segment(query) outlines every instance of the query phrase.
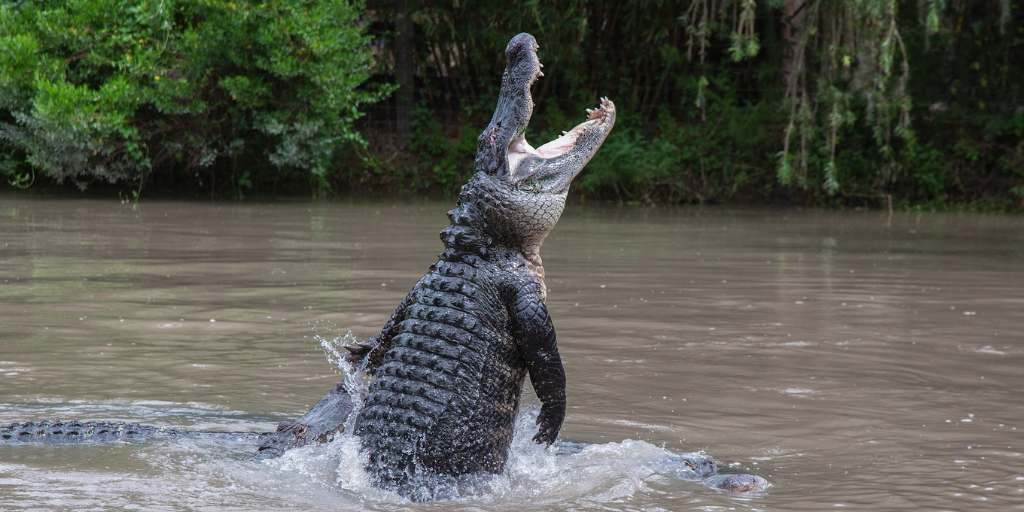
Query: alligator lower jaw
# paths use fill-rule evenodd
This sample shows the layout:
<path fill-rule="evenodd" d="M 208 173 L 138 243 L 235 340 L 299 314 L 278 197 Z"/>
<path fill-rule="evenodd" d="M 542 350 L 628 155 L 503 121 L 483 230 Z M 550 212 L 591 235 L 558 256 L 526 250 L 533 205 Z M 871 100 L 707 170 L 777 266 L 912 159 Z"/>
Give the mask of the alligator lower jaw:
<path fill-rule="evenodd" d="M 509 152 L 516 151 L 518 147 L 522 146 L 524 152 L 531 153 L 547 159 L 562 155 L 571 150 L 581 134 L 590 127 L 607 124 L 606 115 L 610 113 L 613 108 L 607 98 L 602 97 L 600 106 L 594 109 L 587 109 L 587 120 L 581 123 L 554 140 L 535 149 L 530 146 L 525 139 L 525 134 L 521 135 L 510 147 Z"/>
<path fill-rule="evenodd" d="M 606 116 L 613 108 L 606 98 L 602 98 L 600 107 L 593 109 L 587 109 L 588 118 L 584 122 L 565 132 L 557 138 L 535 149 L 527 140 L 524 133 L 515 138 L 509 145 L 506 153 L 509 163 L 509 169 L 512 175 L 523 160 L 528 156 L 532 156 L 547 160 L 555 158 L 566 154 L 573 150 L 579 137 L 588 129 L 600 125 L 607 124 Z"/>

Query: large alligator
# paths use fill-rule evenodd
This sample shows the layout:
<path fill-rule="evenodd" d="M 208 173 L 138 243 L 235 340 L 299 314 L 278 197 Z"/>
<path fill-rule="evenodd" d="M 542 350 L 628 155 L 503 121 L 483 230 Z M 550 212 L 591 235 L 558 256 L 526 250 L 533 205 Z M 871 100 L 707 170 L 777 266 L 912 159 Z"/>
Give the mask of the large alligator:
<path fill-rule="evenodd" d="M 443 498 L 462 475 L 501 473 L 506 463 L 522 388 L 527 373 L 541 404 L 535 442 L 550 445 L 558 435 L 566 411 L 565 378 L 552 323 L 545 305 L 546 291 L 540 246 L 561 215 L 571 181 L 592 158 L 614 125 L 616 111 L 612 102 L 604 98 L 585 121 L 552 142 L 534 149 L 524 137 L 534 107 L 530 87 L 542 75 L 535 38 L 526 33 L 515 36 L 504 51 L 507 63 L 494 116 L 479 137 L 473 176 L 461 191 L 457 207 L 447 213 L 452 224 L 440 233 L 445 250 L 402 302 L 377 336 L 350 348 L 349 358 L 374 378 L 355 420 L 354 434 L 359 436 L 372 484 L 418 501 Z M 357 404 L 341 383 L 296 422 L 283 422 L 275 433 L 255 436 L 260 457 L 276 457 L 293 447 L 327 440 L 340 431 Z M 38 438 L 48 442 L 78 442 L 119 437 L 136 438 L 157 435 L 193 435 L 182 431 L 121 424 L 32 423 L 0 429 L 0 442 L 23 442 Z M 764 487 L 764 480 L 752 475 L 715 475 L 716 466 L 710 456 L 682 456 L 679 462 L 718 488 L 740 492 Z"/>
<path fill-rule="evenodd" d="M 527 33 L 515 36 L 505 49 L 506 65 L 496 109 L 489 125 L 479 137 L 473 178 L 462 188 L 457 208 L 447 213 L 452 224 L 440 233 L 445 249 L 400 305 L 379 335 L 351 351 L 354 357 L 366 358 L 366 370 L 376 376 L 357 418 L 355 434 L 360 437 L 373 484 L 418 500 L 432 499 L 458 475 L 502 472 L 507 458 L 523 382 L 528 374 L 541 405 L 535 442 L 550 444 L 556 439 L 566 411 L 565 376 L 557 348 L 555 332 L 544 302 L 546 292 L 540 247 L 562 213 L 570 183 L 594 155 L 614 125 L 616 108 L 605 98 L 585 121 L 550 143 L 534 149 L 524 137 L 534 107 L 530 87 L 541 74 L 536 41 Z"/>

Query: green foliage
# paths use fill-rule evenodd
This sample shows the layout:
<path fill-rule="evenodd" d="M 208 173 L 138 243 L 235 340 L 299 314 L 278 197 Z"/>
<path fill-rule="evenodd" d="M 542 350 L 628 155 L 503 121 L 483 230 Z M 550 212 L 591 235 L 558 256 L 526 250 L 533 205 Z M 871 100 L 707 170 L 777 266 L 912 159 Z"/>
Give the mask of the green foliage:
<path fill-rule="evenodd" d="M 572 103 L 573 108 L 592 107 L 599 93 L 619 100 L 635 96 L 640 109 L 647 115 L 653 114 L 659 104 L 680 101 L 680 97 L 673 89 L 685 55 L 679 44 L 685 35 L 685 26 L 680 17 L 686 10 L 689 0 L 643 0 L 636 2 L 619 2 L 608 0 L 570 0 L 562 2 L 478 2 L 469 7 L 433 0 L 408 1 L 411 18 L 416 28 L 416 60 L 424 91 L 434 105 L 448 97 L 459 98 L 472 110 L 491 115 L 504 63 L 503 51 L 510 37 L 519 32 L 529 32 L 538 39 L 545 75 L 534 90 L 534 99 L 539 106 L 554 98 Z M 379 5 L 390 18 L 390 2 Z"/>
<path fill-rule="evenodd" d="M 13 182 L 31 168 L 59 182 L 70 178 L 83 187 L 94 179 L 140 183 L 153 173 L 228 172 L 235 176 L 239 158 L 253 168 L 232 180 L 237 189 L 253 186 L 255 172 L 309 172 L 311 183 L 324 185 L 338 145 L 362 141 L 354 126 L 360 105 L 379 100 L 390 88 L 360 89 L 370 75 L 371 56 L 360 20 L 363 8 L 359 3 L 282 0 L 254 3 L 207 0 L 71 0 L 43 2 L 0 2 L 0 121 L 0 136 L 7 159 L 22 157 L 23 163 L 5 167 Z"/>
<path fill-rule="evenodd" d="M 432 111 L 422 106 L 411 112 L 412 133 L 410 139 L 410 149 L 419 156 L 418 166 L 422 170 L 430 169 L 430 173 L 422 172 L 417 174 L 418 179 L 407 188 L 422 191 L 439 190 L 447 197 L 452 196 L 471 174 L 477 146 L 476 133 L 471 126 L 463 126 L 459 131 L 459 135 L 453 139 L 447 136 Z"/>
<path fill-rule="evenodd" d="M 709 101 L 705 122 L 695 122 L 699 113 L 692 110 L 690 122 L 679 122 L 666 107 L 659 110 L 655 131 L 627 105 L 620 112 L 616 127 L 578 180 L 577 188 L 589 195 L 606 195 L 603 191 L 611 191 L 618 201 L 638 201 L 643 203 L 688 201 L 702 203 L 709 200 L 731 200 L 751 191 L 759 180 L 763 184 L 771 164 L 768 157 L 772 141 L 764 128 L 779 121 L 777 112 L 761 103 L 740 105 L 735 102 L 735 85 L 726 74 L 714 76 L 705 88 Z M 693 88 L 701 87 L 700 82 L 692 83 Z"/>
<path fill-rule="evenodd" d="M 143 182 L 237 197 L 275 191 L 323 196 L 340 189 L 356 193 L 406 192 L 452 196 L 471 171 L 476 136 L 492 114 L 504 64 L 502 52 L 511 36 L 524 30 L 537 36 L 545 75 L 532 90 L 537 107 L 528 137 L 539 145 L 572 126 L 602 95 L 619 106 L 619 124 L 574 188 L 589 196 L 641 202 L 771 201 L 815 205 L 880 205 L 891 195 L 896 206 L 1024 208 L 1024 65 L 1024 4 L 1002 0 L 965 1 L 695 0 L 477 2 L 470 6 L 427 0 L 363 4 L 319 0 L 228 3 L 208 0 L 70 0 L 32 3 L 0 0 L 0 173 L 13 188 L 49 180 L 129 182 L 137 195 Z M 359 110 L 390 92 L 394 6 L 405 5 L 413 27 L 416 98 L 409 151 L 399 151 L 374 127 L 392 124 L 393 109 L 373 110 L 373 125 L 361 123 Z M 359 129 L 376 143 L 365 152 Z"/>
<path fill-rule="evenodd" d="M 454 8 L 449 4 L 424 0 L 408 3 L 416 30 L 417 71 L 424 98 L 434 110 L 470 107 L 456 125 L 483 126 L 491 111 L 504 60 L 499 56 L 510 35 L 525 30 L 537 36 L 545 74 L 533 90 L 538 107 L 533 123 L 547 140 L 573 124 L 562 119 L 591 105 L 600 96 L 608 96 L 619 106 L 620 122 L 579 182 L 586 195 L 629 201 L 777 200 L 807 204 L 884 204 L 887 194 L 913 202 L 972 201 L 982 196 L 1009 196 L 1012 187 L 1023 186 L 1024 73 L 1024 12 L 1020 4 L 996 0 L 956 3 L 940 0 L 913 2 L 814 0 L 791 2 L 783 0 L 693 0 L 624 2 L 571 0 L 567 3 L 477 3 L 470 9 Z M 675 136 L 664 130 L 666 116 L 676 124 Z"/>

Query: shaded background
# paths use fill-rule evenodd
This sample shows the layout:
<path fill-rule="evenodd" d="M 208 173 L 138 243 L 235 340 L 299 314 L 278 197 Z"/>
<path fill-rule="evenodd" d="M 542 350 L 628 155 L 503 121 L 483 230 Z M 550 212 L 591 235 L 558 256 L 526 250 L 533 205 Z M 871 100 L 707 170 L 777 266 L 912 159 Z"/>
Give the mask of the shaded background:
<path fill-rule="evenodd" d="M 580 197 L 642 203 L 741 203 L 915 209 L 1020 210 L 1024 195 L 1024 103 L 1020 89 L 1024 56 L 1024 14 L 1018 2 L 937 0 L 844 2 L 833 0 L 740 0 L 497 2 L 440 2 L 405 0 L 343 4 L 318 2 L 89 2 L 5 3 L 0 15 L 1 64 L 13 72 L 0 79 L 0 153 L 7 184 L 47 194 L 90 188 L 100 195 L 237 198 L 256 196 L 453 196 L 470 174 L 477 133 L 491 116 L 504 63 L 503 48 L 512 35 L 526 30 L 538 38 L 545 75 L 533 89 L 537 106 L 529 135 L 539 144 L 578 122 L 601 95 L 611 98 L 619 108 L 618 126 L 574 188 Z M 117 80 L 145 94 L 117 102 Z"/>

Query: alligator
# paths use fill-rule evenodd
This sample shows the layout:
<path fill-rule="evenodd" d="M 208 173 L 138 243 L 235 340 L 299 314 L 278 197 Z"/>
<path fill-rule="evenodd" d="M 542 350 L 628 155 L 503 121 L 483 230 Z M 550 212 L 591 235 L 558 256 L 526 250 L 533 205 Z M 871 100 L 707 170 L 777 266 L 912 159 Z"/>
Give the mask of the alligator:
<path fill-rule="evenodd" d="M 555 331 L 545 305 L 546 292 L 540 247 L 562 213 L 570 183 L 598 150 L 615 123 L 615 106 L 604 98 L 585 121 L 552 142 L 534 149 L 524 135 L 534 107 L 530 87 L 541 74 L 536 42 L 530 34 L 519 34 L 510 41 L 505 52 L 507 63 L 494 116 L 479 137 L 473 177 L 462 187 L 456 208 L 447 213 L 452 224 L 441 232 L 444 251 L 403 301 L 378 336 L 351 349 L 351 357 L 364 360 L 366 372 L 375 375 L 354 428 L 368 459 L 367 469 L 373 484 L 416 500 L 434 500 L 460 476 L 504 471 L 523 384 L 527 373 L 541 404 L 534 441 L 550 445 L 556 438 L 566 411 L 565 375 L 556 343 Z"/>
<path fill-rule="evenodd" d="M 501 473 L 506 465 L 522 389 L 527 373 L 541 405 L 534 442 L 550 446 L 557 439 L 566 411 L 565 375 L 556 343 L 555 330 L 545 304 L 547 291 L 540 247 L 562 213 L 570 183 L 595 154 L 615 124 L 615 105 L 604 97 L 594 110 L 588 110 L 586 120 L 551 142 L 534 149 L 526 140 L 525 132 L 534 107 L 530 88 L 542 74 L 534 37 L 524 33 L 513 37 L 505 51 L 506 61 L 497 106 L 490 122 L 479 137 L 473 175 L 461 190 L 456 208 L 447 213 L 451 224 L 439 234 L 445 248 L 392 315 L 378 335 L 348 348 L 347 359 L 373 378 L 360 407 L 341 382 L 298 421 L 281 423 L 275 433 L 254 435 L 260 457 L 276 457 L 297 446 L 330 440 L 357 409 L 353 424 L 372 484 L 415 501 L 444 499 L 461 477 Z M 59 423 L 19 424 L 0 430 L 0 442 L 22 442 L 36 438 L 58 443 L 194 433 L 129 424 Z M 720 475 L 711 456 L 680 456 L 680 464 L 717 488 L 738 492 L 762 488 L 767 482 L 753 475 Z"/>
<path fill-rule="evenodd" d="M 181 437 L 229 440 L 249 442 L 259 445 L 257 453 L 260 458 L 274 458 L 283 455 L 287 450 L 311 444 L 328 442 L 343 430 L 344 423 L 355 406 L 353 395 L 345 387 L 343 380 L 298 420 L 281 422 L 274 433 L 192 431 L 169 427 L 158 427 L 136 423 L 104 421 L 47 421 L 16 423 L 0 428 L 0 444 L 76 444 L 149 439 L 161 437 Z"/>

